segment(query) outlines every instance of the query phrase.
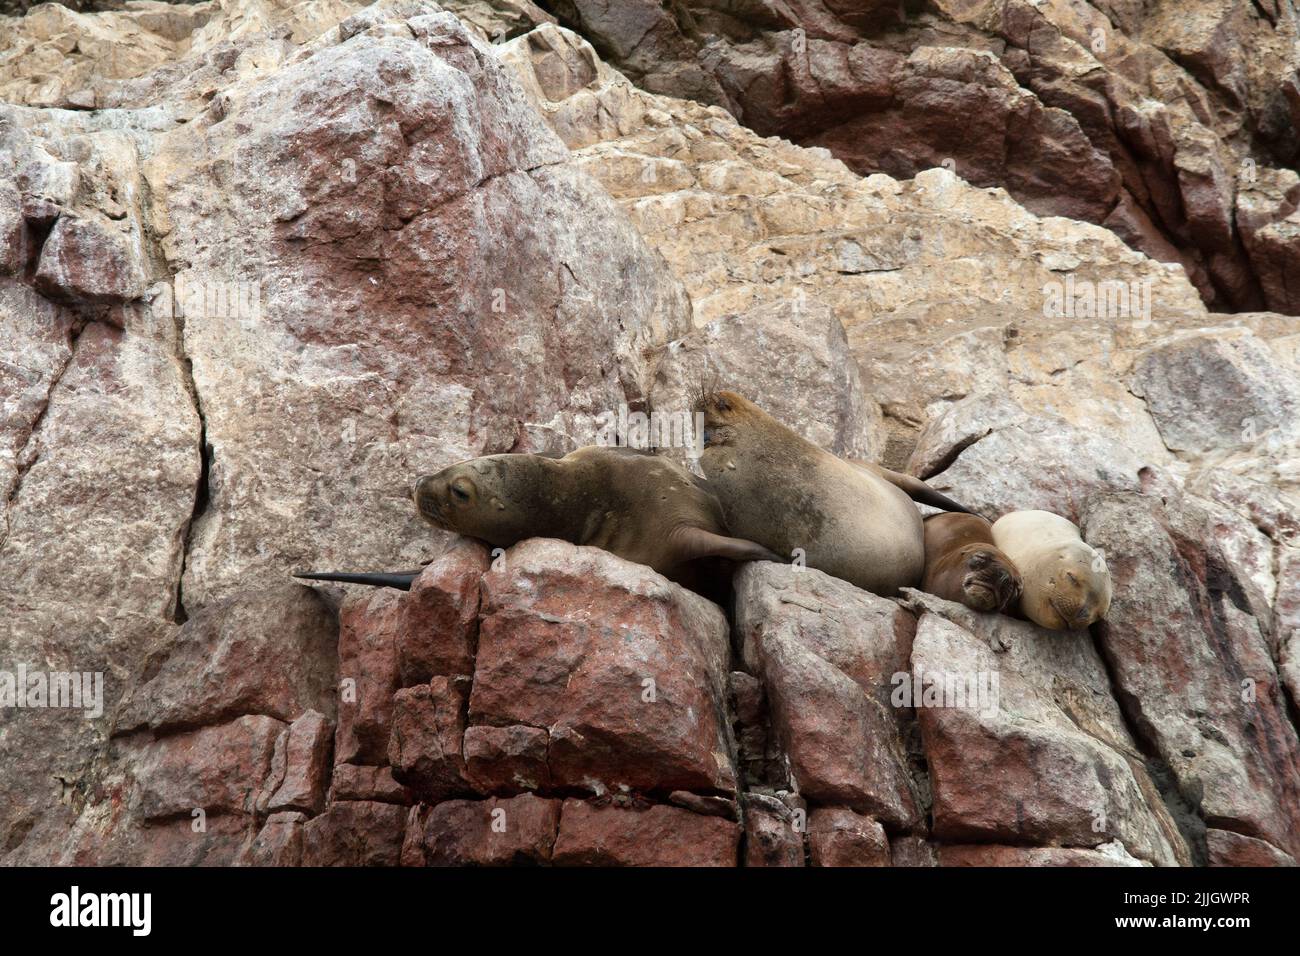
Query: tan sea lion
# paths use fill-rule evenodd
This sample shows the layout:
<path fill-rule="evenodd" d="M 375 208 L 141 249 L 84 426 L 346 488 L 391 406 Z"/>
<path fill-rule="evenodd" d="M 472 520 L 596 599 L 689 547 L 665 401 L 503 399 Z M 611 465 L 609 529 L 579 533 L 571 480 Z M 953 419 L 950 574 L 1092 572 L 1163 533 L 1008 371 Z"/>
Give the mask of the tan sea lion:
<path fill-rule="evenodd" d="M 1017 608 L 1022 589 L 1021 577 L 1012 561 L 994 545 L 991 523 L 978 515 L 951 513 L 930 515 L 924 521 L 925 566 L 921 587 L 922 591 L 962 604 L 979 611 L 1004 613 Z"/>
<path fill-rule="evenodd" d="M 992 527 L 994 544 L 1012 560 L 1021 575 L 1024 586 L 1019 608 L 1025 617 L 1044 627 L 1063 630 L 1085 628 L 1105 616 L 1111 603 L 1112 585 L 1103 555 L 1083 541 L 1078 527 L 1063 517 L 1045 511 L 1029 510 L 1008 513 L 994 523 Z"/>
<path fill-rule="evenodd" d="M 695 410 L 704 416 L 704 447 L 700 464 L 721 504 L 727 527 L 736 535 L 757 542 L 788 559 L 802 549 L 804 563 L 875 593 L 893 596 L 899 588 L 919 585 L 925 563 L 921 515 L 908 496 L 939 507 L 966 510 L 917 480 L 873 465 L 847 462 L 810 443 L 735 392 L 707 390 L 697 400 Z"/>
<path fill-rule="evenodd" d="M 729 536 L 720 505 L 702 480 L 668 458 L 625 448 L 586 446 L 559 458 L 522 454 L 500 454 L 466 461 L 418 479 L 413 496 L 419 513 L 436 526 L 485 541 L 491 546 L 506 547 L 530 537 L 549 537 L 604 549 L 628 560 L 647 565 L 673 579 L 680 579 L 687 564 L 709 556 L 739 561 L 781 559 L 756 542 Z"/>

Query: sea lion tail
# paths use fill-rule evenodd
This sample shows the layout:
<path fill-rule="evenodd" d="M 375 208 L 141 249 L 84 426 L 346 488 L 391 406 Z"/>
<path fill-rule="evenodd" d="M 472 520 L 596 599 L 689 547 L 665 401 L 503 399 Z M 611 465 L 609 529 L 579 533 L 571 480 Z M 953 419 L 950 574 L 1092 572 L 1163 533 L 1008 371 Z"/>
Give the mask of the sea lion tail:
<path fill-rule="evenodd" d="M 947 511 L 982 516 L 977 512 L 962 505 L 944 495 L 916 477 L 893 471 L 876 464 L 856 459 L 849 459 L 850 464 L 879 476 L 904 491 L 913 501 Z"/>
<path fill-rule="evenodd" d="M 349 572 L 309 572 L 301 571 L 292 573 L 295 578 L 393 588 L 405 591 L 409 590 L 420 571 L 383 573 Z"/>

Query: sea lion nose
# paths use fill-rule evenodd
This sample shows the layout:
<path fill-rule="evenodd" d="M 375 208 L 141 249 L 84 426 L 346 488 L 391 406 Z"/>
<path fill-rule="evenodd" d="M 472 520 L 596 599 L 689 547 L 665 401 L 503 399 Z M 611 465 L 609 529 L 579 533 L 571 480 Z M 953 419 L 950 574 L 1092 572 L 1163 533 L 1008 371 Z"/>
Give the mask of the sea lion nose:
<path fill-rule="evenodd" d="M 426 475 L 417 479 L 413 487 L 413 499 L 418 507 L 429 504 L 435 504 L 438 500 L 437 494 L 439 483 L 435 475 Z"/>

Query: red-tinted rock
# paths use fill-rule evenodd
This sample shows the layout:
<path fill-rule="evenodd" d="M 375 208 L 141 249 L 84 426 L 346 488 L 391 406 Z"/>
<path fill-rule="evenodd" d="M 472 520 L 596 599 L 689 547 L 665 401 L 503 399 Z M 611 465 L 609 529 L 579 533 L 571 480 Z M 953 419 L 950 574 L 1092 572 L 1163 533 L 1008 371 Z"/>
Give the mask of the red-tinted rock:
<path fill-rule="evenodd" d="M 550 781 L 547 760 L 549 737 L 545 730 L 521 725 L 506 727 L 476 726 L 465 729 L 463 745 L 468 777 L 476 789 L 484 793 L 505 793 L 523 790 L 535 790 L 548 786 Z"/>
<path fill-rule="evenodd" d="M 286 584 L 272 588 L 248 591 L 200 610 L 182 627 L 156 674 L 134 692 L 117 724 L 122 731 L 146 725 L 157 730 L 222 723 L 247 714 L 262 714 L 290 722 L 310 709 L 331 716 L 336 710 L 337 625 L 333 614 L 317 594 L 297 584 Z"/>
<path fill-rule="evenodd" d="M 426 683 L 434 676 L 468 675 L 473 672 L 473 653 L 477 630 L 480 579 L 488 567 L 488 554 L 484 545 L 469 539 L 460 539 L 446 552 L 423 570 L 401 602 L 405 618 L 396 635 L 399 675 L 403 686 Z"/>
<path fill-rule="evenodd" d="M 37 288 L 51 298 L 96 304 L 126 302 L 142 295 L 148 283 L 131 236 L 120 229 L 116 223 L 65 215 L 60 217 L 42 247 L 35 278 Z"/>
<path fill-rule="evenodd" d="M 361 600 L 349 600 L 341 609 L 338 648 L 339 701 L 335 751 L 335 762 L 387 765 L 393 698 L 399 682 L 396 641 L 404 617 L 401 592 L 390 589 L 378 589 Z"/>
<path fill-rule="evenodd" d="M 922 868 L 938 866 L 937 852 L 935 846 L 923 837 L 914 835 L 904 835 L 890 840 L 890 849 L 891 867 Z"/>
<path fill-rule="evenodd" d="M 1091 502 L 1083 529 L 1089 543 L 1104 550 L 1114 588 L 1113 605 L 1097 633 L 1131 720 L 1171 770 L 1182 792 L 1198 794 L 1199 811 L 1209 826 L 1255 837 L 1293 856 L 1300 851 L 1300 746 L 1266 636 L 1251 612 L 1245 573 L 1226 558 L 1218 541 L 1206 534 L 1210 516 L 1192 501 L 1117 494 Z"/>
<path fill-rule="evenodd" d="M 736 866 L 741 827 L 736 823 L 712 816 L 702 816 L 686 810 L 658 805 L 642 810 L 594 806 L 588 802 L 570 799 L 564 802 L 558 835 L 552 856 L 555 865 L 584 866 Z"/>
<path fill-rule="evenodd" d="M 396 780 L 432 802 L 452 794 L 468 792 L 462 743 L 465 730 L 464 712 L 469 680 L 462 678 L 435 677 L 429 684 L 400 690 L 394 697 L 392 727 L 388 756 Z"/>
<path fill-rule="evenodd" d="M 800 867 L 805 865 L 804 834 L 796 827 L 796 819 L 789 809 L 774 799 L 755 799 L 751 797 L 746 800 L 745 821 L 745 867 Z"/>
<path fill-rule="evenodd" d="M 1298 864 L 1295 858 L 1265 841 L 1229 831 L 1208 828 L 1206 834 L 1208 860 L 1209 866 L 1232 867 L 1242 866 L 1255 867 L 1293 867 Z"/>
<path fill-rule="evenodd" d="M 264 789 L 277 739 L 286 728 L 282 722 L 266 716 L 246 716 L 227 724 L 173 735 L 145 745 L 138 750 L 135 767 L 140 793 L 140 811 L 145 820 L 180 815 L 189 816 L 194 809 L 201 809 L 210 815 L 218 812 L 251 813 Z M 127 745 L 127 753 L 137 750 L 135 745 Z"/>
<path fill-rule="evenodd" d="M 314 711 L 310 711 L 293 722 L 277 744 L 277 756 L 283 751 L 282 779 L 270 798 L 268 808 L 272 813 L 284 810 L 299 810 L 312 814 L 319 813 L 324 806 L 326 786 L 330 778 L 333 727 L 324 716 Z"/>
<path fill-rule="evenodd" d="M 335 764 L 329 797 L 331 802 L 345 800 L 386 802 L 405 805 L 411 803 L 413 798 L 409 790 L 393 779 L 391 767 L 375 767 L 351 764 Z"/>
<path fill-rule="evenodd" d="M 236 862 L 240 866 L 271 866 L 278 867 L 301 865 L 303 843 L 303 825 L 307 818 L 304 814 L 290 811 L 271 814 L 258 834 L 242 850 Z"/>
<path fill-rule="evenodd" d="M 808 820 L 808 839 L 812 865 L 827 867 L 878 867 L 891 865 L 890 843 L 879 823 L 872 819 L 843 808 L 822 808 L 813 811 Z"/>
<path fill-rule="evenodd" d="M 490 798 L 482 801 L 462 800 L 445 801 L 431 808 L 424 822 L 423 844 L 426 866 L 499 866 L 541 864 L 549 862 L 560 822 L 561 802 L 524 794 L 511 798 Z"/>
<path fill-rule="evenodd" d="M 233 866 L 254 836 L 257 828 L 253 818 L 241 815 L 208 816 L 199 830 L 195 820 L 176 820 L 144 827 L 137 837 L 142 854 L 132 863 L 143 867 Z"/>
<path fill-rule="evenodd" d="M 938 865 L 944 867 L 1102 867 L 1141 866 L 1142 862 L 1128 856 L 1122 849 L 1114 844 L 1107 845 L 1109 851 L 1075 848 L 980 845 L 942 845 L 938 847 Z"/>
<path fill-rule="evenodd" d="M 306 866 L 397 866 L 400 860 L 407 814 L 407 807 L 386 803 L 362 801 L 340 801 L 330 805 L 325 812 L 303 824 L 303 845 L 302 864 Z"/>
<path fill-rule="evenodd" d="M 762 677 L 770 710 L 772 733 L 788 760 L 791 774 L 799 792 L 810 800 L 851 806 L 899 826 L 907 826 L 919 816 L 906 761 L 902 726 L 908 715 L 889 705 L 890 675 L 905 669 L 912 637 L 913 617 L 898 605 L 815 570 L 800 570 L 768 563 L 746 564 L 736 575 L 737 627 L 747 665 Z"/>
<path fill-rule="evenodd" d="M 1107 672 L 1087 632 L 1050 631 L 1001 615 L 982 614 L 916 591 L 911 601 L 921 611 L 912 652 L 912 681 L 897 688 L 900 698 L 910 698 L 917 710 L 933 794 L 933 837 L 939 841 L 1094 846 L 1118 840 L 1135 857 L 1161 865 L 1190 864 L 1190 851 L 1149 774 L 1112 696 Z"/>
<path fill-rule="evenodd" d="M 580 548 L 554 540 L 533 539 L 514 546 L 484 579 L 484 598 L 470 715 L 472 724 L 526 725 L 547 728 L 550 739 L 548 761 L 552 785 L 590 787 L 596 782 L 642 789 L 733 790 L 736 782 L 725 712 L 725 677 L 729 652 L 726 620 L 717 607 L 646 568 L 593 548 Z"/>

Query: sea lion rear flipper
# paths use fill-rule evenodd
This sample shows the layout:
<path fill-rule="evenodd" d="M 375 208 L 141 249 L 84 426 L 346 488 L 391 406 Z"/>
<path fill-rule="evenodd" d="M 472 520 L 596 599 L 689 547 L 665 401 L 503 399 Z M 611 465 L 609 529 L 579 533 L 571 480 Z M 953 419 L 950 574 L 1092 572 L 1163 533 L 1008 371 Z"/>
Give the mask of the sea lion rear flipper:
<path fill-rule="evenodd" d="M 706 557 L 720 557 L 738 561 L 771 561 L 783 563 L 783 559 L 772 551 L 752 541 L 716 534 L 701 528 L 684 525 L 673 532 L 674 543 L 683 550 L 682 561 Z"/>
<path fill-rule="evenodd" d="M 904 491 L 913 501 L 951 512 L 974 514 L 978 513 L 961 505 L 937 491 L 918 478 L 886 469 L 876 464 L 858 460 L 851 460 L 852 464 L 877 475 Z"/>
<path fill-rule="evenodd" d="M 406 572 L 376 573 L 328 572 L 294 572 L 293 577 L 304 579 L 387 587 L 408 591 L 422 569 Z"/>

